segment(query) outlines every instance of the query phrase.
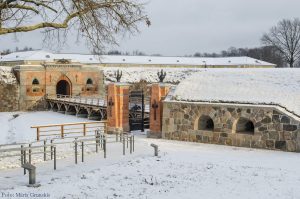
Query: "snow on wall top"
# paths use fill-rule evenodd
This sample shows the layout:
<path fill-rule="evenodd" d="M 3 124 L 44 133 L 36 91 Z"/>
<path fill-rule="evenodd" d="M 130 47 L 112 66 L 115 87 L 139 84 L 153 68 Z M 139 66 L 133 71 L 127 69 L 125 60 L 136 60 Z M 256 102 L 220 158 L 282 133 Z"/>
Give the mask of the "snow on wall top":
<path fill-rule="evenodd" d="M 279 105 L 300 116 L 300 69 L 201 69 L 199 72 L 181 82 L 176 89 L 171 100 L 180 101 L 216 102 L 233 103 L 266 104 L 273 105 Z"/>
<path fill-rule="evenodd" d="M 12 68 L 10 67 L 0 66 L 0 83 L 13 84 L 15 84 L 17 82 L 16 78 L 12 72 Z"/>
<path fill-rule="evenodd" d="M 159 65 L 175 65 L 206 66 L 245 66 L 249 65 L 254 66 L 267 66 L 274 67 L 275 65 L 270 63 L 248 57 L 236 57 L 214 58 L 207 58 L 185 57 L 166 57 L 144 56 L 122 56 L 102 55 L 99 57 L 94 55 L 74 54 L 57 54 L 44 51 L 28 51 L 24 52 L 17 52 L 13 53 L 0 57 L 0 62 L 11 61 L 30 61 L 38 60 L 45 61 L 52 61 L 56 59 L 68 59 L 86 64 L 128 64 Z"/>

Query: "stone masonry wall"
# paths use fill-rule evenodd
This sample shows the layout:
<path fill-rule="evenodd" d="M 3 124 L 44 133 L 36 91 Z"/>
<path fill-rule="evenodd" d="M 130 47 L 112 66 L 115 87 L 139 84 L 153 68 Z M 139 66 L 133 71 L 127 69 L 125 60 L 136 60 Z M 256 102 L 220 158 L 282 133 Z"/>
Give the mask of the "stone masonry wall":
<path fill-rule="evenodd" d="M 0 112 L 7 112 L 18 111 L 19 109 L 19 89 L 18 84 L 8 84 L 1 82 L 0 83 Z"/>
<path fill-rule="evenodd" d="M 268 149 L 295 152 L 300 152 L 300 121 L 292 117 L 270 106 L 263 107 L 228 105 L 218 105 L 195 103 L 173 102 L 164 102 L 163 125 L 162 135 L 164 139 L 169 139 L 196 142 L 227 145 L 241 147 Z M 254 134 L 252 135 L 236 133 L 237 121 L 241 118 L 246 118 L 254 124 Z M 214 131 L 198 130 L 198 120 L 203 115 L 209 116 L 214 121 Z"/>

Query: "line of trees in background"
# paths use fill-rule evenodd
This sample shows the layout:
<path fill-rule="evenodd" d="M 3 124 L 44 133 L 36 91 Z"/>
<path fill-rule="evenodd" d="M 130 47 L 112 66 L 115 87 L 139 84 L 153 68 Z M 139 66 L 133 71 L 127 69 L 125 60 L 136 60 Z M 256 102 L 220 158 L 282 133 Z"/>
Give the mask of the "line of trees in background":
<path fill-rule="evenodd" d="M 22 48 L 16 47 L 14 51 L 10 50 L 12 49 L 7 49 L 0 51 L 0 55 L 5 55 L 9 54 L 13 52 L 22 52 L 35 50 L 31 47 L 24 46 L 26 47 Z"/>
<path fill-rule="evenodd" d="M 248 48 L 239 48 L 231 47 L 227 50 L 224 50 L 219 53 L 201 53 L 197 52 L 192 55 L 186 55 L 183 57 L 235 57 L 246 56 L 250 57 L 264 61 L 276 64 L 278 68 L 279 67 L 286 67 L 286 64 L 284 60 L 280 54 L 276 49 L 275 47 L 269 46 L 264 46 L 266 47 Z M 137 50 L 132 52 L 132 53 L 128 52 L 124 52 L 117 50 L 113 50 L 106 53 L 109 55 L 127 55 L 142 56 L 146 56 L 147 54 L 141 51 Z M 151 56 L 163 56 L 160 54 L 151 54 Z"/>
<path fill-rule="evenodd" d="M 201 53 L 197 52 L 193 55 L 186 55 L 183 57 L 229 57 L 246 56 L 261 60 L 268 62 L 273 63 L 277 65 L 277 67 L 287 67 L 286 63 L 282 57 L 278 52 L 275 47 L 271 47 L 267 46 L 266 47 L 248 48 L 239 48 L 231 47 L 227 50 L 224 50 L 219 53 Z M 104 54 L 111 55 L 116 55 L 137 56 L 147 56 L 148 54 L 138 50 L 136 50 L 132 52 L 124 52 L 117 50 L 111 50 Z M 2 51 L 0 55 L 5 55 L 14 52 L 21 52 L 35 50 L 31 47 L 27 47 L 27 46 L 23 48 L 20 48 L 17 47 L 13 50 L 7 49 Z M 163 56 L 160 54 L 151 54 L 151 56 Z M 296 67 L 300 67 L 300 63 L 299 62 L 296 66 Z"/>
<path fill-rule="evenodd" d="M 275 47 L 269 46 L 263 46 L 265 47 L 249 48 L 239 48 L 231 47 L 227 50 L 224 50 L 219 53 L 200 53 L 198 52 L 193 55 L 193 57 L 229 57 L 246 56 L 250 57 L 264 61 L 276 64 L 278 68 L 279 67 L 286 67 L 286 63 L 282 56 L 280 54 L 276 49 Z"/>

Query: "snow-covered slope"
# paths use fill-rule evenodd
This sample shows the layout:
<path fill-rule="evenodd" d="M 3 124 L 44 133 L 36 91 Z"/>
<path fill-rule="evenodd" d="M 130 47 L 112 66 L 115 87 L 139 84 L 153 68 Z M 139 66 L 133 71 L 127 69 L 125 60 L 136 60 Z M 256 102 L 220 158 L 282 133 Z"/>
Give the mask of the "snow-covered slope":
<path fill-rule="evenodd" d="M 12 68 L 10 67 L 0 66 L 0 83 L 12 84 L 16 83 L 16 78 L 12 72 L 11 70 Z"/>
<path fill-rule="evenodd" d="M 239 103 L 262 104 L 273 104 L 282 106 L 300 116 L 300 69 L 202 69 L 200 72 L 188 78 L 179 84 L 173 95 L 173 99 L 180 101 L 197 101 L 220 102 L 226 102 L 230 103 L 235 102 Z"/>
<path fill-rule="evenodd" d="M 103 68 L 105 77 L 108 83 L 109 82 L 115 82 L 116 80 L 114 76 L 114 73 L 118 70 L 122 71 L 123 76 L 122 74 L 121 82 L 130 83 L 135 83 L 140 81 L 141 80 L 145 80 L 150 83 L 154 83 L 159 81 L 157 74 L 157 72 L 160 72 L 162 68 L 164 70 L 163 71 L 167 73 L 167 75 L 164 81 L 164 82 L 169 83 L 176 84 L 180 82 L 187 77 L 199 71 L 199 69 L 195 68 L 170 68 L 164 67 L 166 68 L 148 67 L 109 67 L 107 68 Z"/>

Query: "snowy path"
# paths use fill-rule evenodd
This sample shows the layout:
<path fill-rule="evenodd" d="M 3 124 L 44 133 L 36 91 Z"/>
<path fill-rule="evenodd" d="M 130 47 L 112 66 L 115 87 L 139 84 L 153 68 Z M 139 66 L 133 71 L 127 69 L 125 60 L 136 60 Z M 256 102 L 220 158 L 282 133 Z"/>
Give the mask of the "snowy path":
<path fill-rule="evenodd" d="M 108 157 L 105 161 L 101 154 L 89 156 L 84 164 L 74 165 L 73 158 L 58 161 L 58 171 L 52 171 L 52 162 L 38 164 L 38 181 L 43 186 L 33 189 L 24 186 L 27 182 L 27 176 L 22 176 L 22 169 L 17 169 L 6 171 L 0 171 L 0 191 L 8 193 L 31 193 L 49 193 L 52 198 L 161 198 L 210 198 L 223 199 L 248 198 L 274 199 L 279 198 L 300 198 L 300 172 L 298 168 L 300 161 L 300 154 L 239 148 L 161 140 L 154 140 L 142 138 L 137 139 L 136 151 L 134 155 L 121 156 L 121 145 L 117 144 L 110 145 L 108 149 Z M 152 157 L 153 149 L 148 145 L 153 142 L 160 146 L 160 157 Z"/>

